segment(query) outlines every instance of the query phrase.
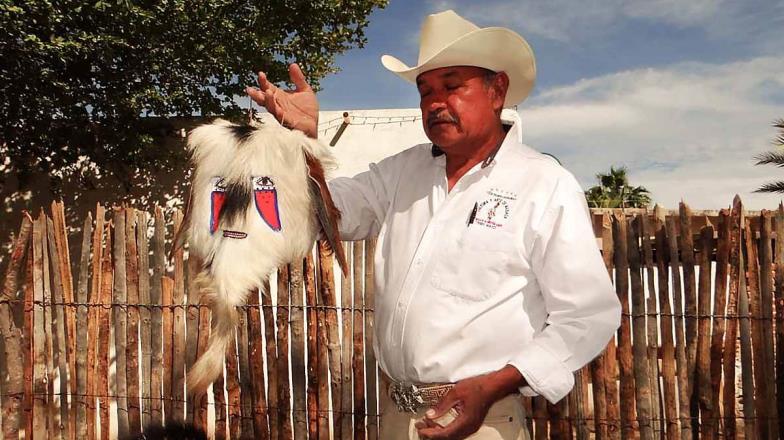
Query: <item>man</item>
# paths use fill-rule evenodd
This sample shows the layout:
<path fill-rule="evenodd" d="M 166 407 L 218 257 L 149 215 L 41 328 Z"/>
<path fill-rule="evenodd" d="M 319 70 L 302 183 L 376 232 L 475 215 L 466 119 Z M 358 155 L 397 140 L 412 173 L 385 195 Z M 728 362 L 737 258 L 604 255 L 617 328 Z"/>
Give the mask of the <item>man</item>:
<path fill-rule="evenodd" d="M 382 404 L 381 439 L 528 439 L 518 394 L 543 396 L 553 403 L 564 397 L 573 386 L 573 374 L 602 350 L 619 324 L 620 307 L 596 245 L 583 192 L 573 176 L 547 157 L 516 141 L 518 126 L 504 127 L 500 117 L 502 108 L 520 103 L 532 88 L 535 75 L 534 56 L 523 38 L 506 28 L 479 28 L 450 11 L 429 16 L 423 25 L 418 66 L 411 68 L 389 55 L 381 59 L 385 67 L 418 86 L 424 131 L 433 144 L 419 145 L 370 166 L 370 170 L 355 177 L 335 179 L 329 185 L 342 216 L 340 231 L 347 240 L 378 236 L 375 266 L 377 295 L 375 307 L 376 327 L 374 350 L 391 389 Z M 263 73 L 259 74 L 260 90 L 249 89 L 248 94 L 288 126 L 316 137 L 318 103 L 297 65 L 292 65 L 289 72 L 297 90 L 284 92 L 269 83 Z"/>

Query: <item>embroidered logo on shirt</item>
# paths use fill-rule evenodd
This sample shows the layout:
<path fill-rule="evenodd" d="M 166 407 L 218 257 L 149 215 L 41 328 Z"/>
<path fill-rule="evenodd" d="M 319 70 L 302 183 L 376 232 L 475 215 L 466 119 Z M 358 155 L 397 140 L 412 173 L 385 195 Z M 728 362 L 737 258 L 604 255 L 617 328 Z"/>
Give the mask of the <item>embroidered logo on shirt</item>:
<path fill-rule="evenodd" d="M 503 226 L 509 217 L 510 211 L 509 204 L 505 198 L 493 197 L 483 201 L 478 205 L 477 212 L 474 222 L 475 224 L 493 229 L 499 228 Z"/>
<path fill-rule="evenodd" d="M 517 201 L 517 194 L 513 192 L 504 190 L 497 188 L 492 188 L 487 191 L 489 196 L 502 199 L 509 201 Z"/>

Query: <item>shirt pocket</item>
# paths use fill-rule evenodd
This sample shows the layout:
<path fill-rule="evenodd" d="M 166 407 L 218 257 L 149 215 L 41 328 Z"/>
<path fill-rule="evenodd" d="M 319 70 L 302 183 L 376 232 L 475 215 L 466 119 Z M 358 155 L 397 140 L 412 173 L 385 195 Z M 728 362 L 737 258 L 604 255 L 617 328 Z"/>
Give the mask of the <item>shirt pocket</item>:
<path fill-rule="evenodd" d="M 433 287 L 461 300 L 475 302 L 487 300 L 499 291 L 502 283 L 509 272 L 509 268 L 516 252 L 514 240 L 509 234 L 481 227 L 470 227 L 448 242 L 441 248 L 434 266 L 430 282 Z"/>

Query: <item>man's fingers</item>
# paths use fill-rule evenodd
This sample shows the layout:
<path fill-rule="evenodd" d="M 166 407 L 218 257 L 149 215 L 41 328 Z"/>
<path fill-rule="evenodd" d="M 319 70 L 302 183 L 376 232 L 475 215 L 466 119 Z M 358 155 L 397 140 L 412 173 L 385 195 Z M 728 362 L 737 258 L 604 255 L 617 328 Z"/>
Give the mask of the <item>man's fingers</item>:
<path fill-rule="evenodd" d="M 435 440 L 443 440 L 455 438 L 463 438 L 454 436 L 466 428 L 457 420 L 451 424 L 450 424 L 445 427 L 437 426 L 418 429 L 417 432 L 420 438 L 423 438 Z"/>
<path fill-rule="evenodd" d="M 246 87 L 245 91 L 251 99 L 259 105 L 264 106 L 265 104 L 265 94 L 258 89 L 251 87 Z"/>
<path fill-rule="evenodd" d="M 263 72 L 258 72 L 258 79 L 259 87 L 261 90 L 266 92 L 268 89 L 275 88 L 274 84 L 271 83 L 267 78 L 266 74 Z"/>
<path fill-rule="evenodd" d="M 290 79 L 298 92 L 310 90 L 310 87 L 306 80 L 305 76 L 300 68 L 297 63 L 292 63 L 289 67 L 289 71 Z"/>
<path fill-rule="evenodd" d="M 429 409 L 426 413 L 426 418 L 432 420 L 437 419 L 448 413 L 449 411 L 459 403 L 459 401 L 456 397 L 454 392 L 450 390 L 441 400 L 438 405 L 434 408 Z"/>

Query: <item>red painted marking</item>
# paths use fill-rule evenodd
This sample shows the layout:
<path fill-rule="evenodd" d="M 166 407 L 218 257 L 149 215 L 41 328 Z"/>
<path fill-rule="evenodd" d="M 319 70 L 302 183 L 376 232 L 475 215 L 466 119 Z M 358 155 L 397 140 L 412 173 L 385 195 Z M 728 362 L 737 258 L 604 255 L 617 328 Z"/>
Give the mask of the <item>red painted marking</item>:
<path fill-rule="evenodd" d="M 222 191 L 212 191 L 211 196 L 211 212 L 210 233 L 214 233 L 217 229 L 219 224 L 220 217 L 220 213 L 226 197 L 226 193 Z"/>
<path fill-rule="evenodd" d="M 275 190 L 254 190 L 256 206 L 261 216 L 270 227 L 272 229 L 276 231 L 281 231 L 281 223 L 277 203 L 277 194 Z"/>

